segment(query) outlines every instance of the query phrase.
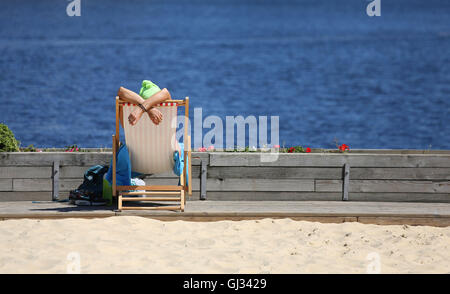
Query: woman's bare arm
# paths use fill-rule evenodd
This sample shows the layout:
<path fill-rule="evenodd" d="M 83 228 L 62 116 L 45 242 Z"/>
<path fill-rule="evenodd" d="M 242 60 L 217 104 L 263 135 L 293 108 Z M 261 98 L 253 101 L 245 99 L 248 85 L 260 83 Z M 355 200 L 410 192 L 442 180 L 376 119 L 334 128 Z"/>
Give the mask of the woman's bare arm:
<path fill-rule="evenodd" d="M 118 91 L 117 96 L 119 96 L 120 99 L 130 103 L 137 104 L 142 104 L 145 100 L 136 93 L 130 90 L 123 87 L 120 87 Z"/>
<path fill-rule="evenodd" d="M 156 124 L 160 123 L 162 119 L 162 113 L 156 109 L 152 108 L 155 105 L 167 100 L 171 100 L 171 96 L 169 91 L 165 87 L 163 90 L 159 91 L 147 99 L 145 100 L 136 93 L 123 87 L 120 87 L 117 94 L 121 100 L 131 103 L 136 104 L 142 104 L 147 111 L 151 120 Z M 131 125 L 135 125 L 140 118 L 144 112 L 139 106 L 129 115 L 128 120 Z M 123 122 L 120 114 L 120 119 L 123 128 Z"/>

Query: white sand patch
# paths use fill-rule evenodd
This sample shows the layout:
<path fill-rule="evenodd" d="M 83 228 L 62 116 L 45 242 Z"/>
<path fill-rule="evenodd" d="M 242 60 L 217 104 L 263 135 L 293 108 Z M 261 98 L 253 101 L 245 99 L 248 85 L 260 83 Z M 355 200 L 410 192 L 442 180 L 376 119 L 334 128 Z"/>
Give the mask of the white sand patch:
<path fill-rule="evenodd" d="M 83 273 L 366 273 L 370 271 L 385 273 L 450 273 L 450 227 L 442 228 L 425 226 L 371 225 L 356 223 L 326 224 L 285 219 L 274 220 L 268 219 L 254 221 L 187 222 L 183 221 L 165 222 L 139 217 L 121 216 L 108 218 L 88 219 L 37 220 L 24 219 L 0 221 L 0 273 L 66 273 L 74 270 Z"/>

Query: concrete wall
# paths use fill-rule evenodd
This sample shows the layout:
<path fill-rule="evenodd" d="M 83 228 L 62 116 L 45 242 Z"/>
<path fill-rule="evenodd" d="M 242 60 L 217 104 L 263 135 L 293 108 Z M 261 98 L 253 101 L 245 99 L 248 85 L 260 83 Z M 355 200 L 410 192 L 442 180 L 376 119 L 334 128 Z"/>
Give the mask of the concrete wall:
<path fill-rule="evenodd" d="M 208 200 L 330 200 L 342 201 L 344 185 L 348 192 L 348 201 L 400 201 L 423 202 L 450 202 L 450 152 L 446 151 L 423 152 L 412 150 L 356 150 L 345 154 L 325 152 L 321 153 L 298 153 L 292 154 L 280 153 L 276 161 L 268 161 L 268 157 L 262 158 L 260 153 L 214 152 L 193 152 L 192 157 L 193 197 L 189 200 L 199 200 L 201 194 Z M 0 153 L 0 201 L 29 200 L 51 200 L 53 187 L 52 173 L 55 161 L 59 170 L 58 186 L 60 199 L 67 198 L 69 190 L 77 188 L 83 182 L 83 174 L 90 166 L 98 164 L 109 164 L 112 152 L 51 152 L 33 153 L 19 152 L 17 153 Z M 148 176 L 145 180 L 147 184 L 176 184 L 179 180 L 172 174 Z M 348 181 L 344 181 L 344 164 L 349 167 Z M 206 169 L 205 177 L 201 180 L 201 161 Z"/>

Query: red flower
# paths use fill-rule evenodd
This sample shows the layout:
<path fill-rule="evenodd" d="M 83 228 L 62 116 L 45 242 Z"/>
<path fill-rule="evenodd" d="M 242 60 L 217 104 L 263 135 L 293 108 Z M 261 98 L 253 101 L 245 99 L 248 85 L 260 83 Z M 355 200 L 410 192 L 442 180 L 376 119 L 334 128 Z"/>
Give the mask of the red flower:
<path fill-rule="evenodd" d="M 311 148 L 309 147 L 306 148 L 306 153 L 310 153 L 311 152 Z"/>
<path fill-rule="evenodd" d="M 294 147 L 290 147 L 288 151 L 288 153 L 293 153 L 295 149 Z"/>
<path fill-rule="evenodd" d="M 343 152 L 347 150 L 349 150 L 349 146 L 345 144 L 342 144 L 342 145 L 338 147 L 341 152 Z"/>

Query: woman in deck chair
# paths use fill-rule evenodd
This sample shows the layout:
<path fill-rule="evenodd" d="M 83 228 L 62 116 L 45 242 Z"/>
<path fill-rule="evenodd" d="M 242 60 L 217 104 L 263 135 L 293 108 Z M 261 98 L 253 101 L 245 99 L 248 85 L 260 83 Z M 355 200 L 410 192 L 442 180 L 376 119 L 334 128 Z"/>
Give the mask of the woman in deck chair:
<path fill-rule="evenodd" d="M 139 94 L 123 87 L 119 88 L 117 95 L 119 99 L 139 106 L 129 114 L 128 119 L 130 125 L 132 126 L 136 125 L 139 120 L 144 113 L 147 113 L 151 121 L 156 125 L 160 124 L 163 118 L 161 111 L 154 106 L 168 100 L 172 100 L 170 93 L 166 88 L 161 90 L 156 84 L 148 80 L 143 80 L 141 89 Z M 176 163 L 174 169 L 175 174 L 179 175 L 180 171 L 181 161 L 183 161 L 181 148 L 179 142 L 175 141 L 175 150 L 179 152 L 174 152 L 174 160 Z M 122 126 L 124 129 L 123 120 L 123 109 L 121 105 L 119 108 L 119 118 Z"/>
<path fill-rule="evenodd" d="M 185 199 L 185 192 L 191 195 L 191 168 L 186 167 L 190 162 L 190 150 L 184 150 L 184 145 L 190 146 L 190 139 L 187 128 L 184 128 L 183 143 L 178 142 L 176 138 L 177 106 L 183 105 L 185 109 L 185 116 L 184 126 L 188 124 L 189 97 L 184 100 L 173 100 L 167 88 L 162 90 L 150 81 L 144 80 L 139 94 L 120 86 L 116 99 L 116 133 L 113 137 L 113 154 L 120 153 L 119 144 L 119 123 L 124 128 L 126 145 L 125 146 L 131 162 L 130 168 L 134 171 L 141 174 L 156 174 L 166 172 L 172 169 L 176 176 L 180 176 L 178 185 L 133 185 L 143 195 L 180 195 L 174 198 L 161 197 L 157 198 L 148 197 L 138 198 L 147 201 L 155 200 L 162 201 L 180 201 L 180 205 L 163 207 L 154 209 L 184 210 Z M 113 155 L 113 168 L 112 175 L 113 195 L 118 196 L 118 209 L 128 209 L 132 207 L 122 207 L 122 201 L 136 201 L 127 197 L 122 198 L 123 195 L 139 195 L 131 194 L 129 184 L 123 184 L 117 185 L 115 163 Z M 148 119 L 143 116 L 144 112 L 149 115 Z M 123 122 L 126 116 L 129 123 Z M 149 118 L 154 125 L 148 121 Z M 166 118 L 163 120 L 163 113 Z M 139 123 L 140 119 L 144 120 Z"/>

